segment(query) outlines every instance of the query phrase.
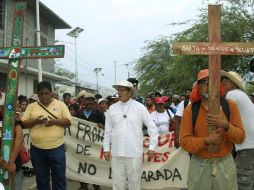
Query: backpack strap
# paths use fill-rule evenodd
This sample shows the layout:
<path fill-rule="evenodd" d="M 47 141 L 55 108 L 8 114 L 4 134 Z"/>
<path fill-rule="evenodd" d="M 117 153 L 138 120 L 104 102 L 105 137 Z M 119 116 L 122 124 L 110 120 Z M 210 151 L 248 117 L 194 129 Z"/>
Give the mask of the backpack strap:
<path fill-rule="evenodd" d="M 187 100 L 184 100 L 184 109 L 188 106 L 189 102 L 189 99 L 185 99 Z"/>
<path fill-rule="evenodd" d="M 199 113 L 201 102 L 202 101 L 197 101 L 199 102 L 196 102 L 192 104 L 192 109 L 191 107 L 192 111 L 192 121 L 193 131 L 194 131 L 197 118 Z"/>
<path fill-rule="evenodd" d="M 230 120 L 230 111 L 228 101 L 224 98 L 226 97 L 221 97 L 220 102 L 220 103 L 222 107 L 222 109 L 228 121 Z"/>
<path fill-rule="evenodd" d="M 199 101 L 192 104 L 192 121 L 193 131 L 195 128 L 196 121 L 198 116 L 201 103 L 201 101 Z M 228 101 L 224 98 L 226 97 L 221 97 L 220 102 L 221 107 L 222 105 L 222 109 L 225 114 L 226 117 L 229 122 L 230 118 L 230 111 Z"/>

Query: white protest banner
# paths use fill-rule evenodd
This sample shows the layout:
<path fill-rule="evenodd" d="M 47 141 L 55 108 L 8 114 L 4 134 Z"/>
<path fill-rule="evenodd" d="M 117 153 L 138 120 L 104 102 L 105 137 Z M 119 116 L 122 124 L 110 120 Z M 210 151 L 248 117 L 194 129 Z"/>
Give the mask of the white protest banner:
<path fill-rule="evenodd" d="M 104 161 L 102 144 L 103 140 L 104 130 L 97 127 L 95 123 L 88 122 L 77 118 L 73 118 L 71 127 L 66 129 L 65 142 L 67 149 L 66 155 L 67 157 L 67 168 L 66 172 L 67 178 L 78 181 L 107 186 L 111 186 L 111 173 L 110 162 Z M 148 161 L 147 156 L 147 148 L 149 144 L 149 137 L 144 137 L 144 145 L 142 183 L 142 189 L 162 189 L 168 187 L 187 187 L 187 176 L 190 159 L 188 153 L 187 153 L 181 149 L 177 149 L 173 146 L 174 138 L 174 133 L 168 133 L 167 135 L 158 137 L 158 148 L 156 149 L 156 153 L 154 157 L 151 161 Z"/>

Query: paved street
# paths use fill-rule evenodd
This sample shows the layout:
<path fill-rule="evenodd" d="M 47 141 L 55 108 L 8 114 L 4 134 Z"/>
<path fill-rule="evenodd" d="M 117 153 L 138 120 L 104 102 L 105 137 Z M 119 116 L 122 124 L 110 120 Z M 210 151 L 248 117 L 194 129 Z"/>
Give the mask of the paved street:
<path fill-rule="evenodd" d="M 23 188 L 22 190 L 28 190 L 28 187 L 32 185 L 35 181 L 35 177 L 34 176 L 32 177 L 24 177 L 24 181 Z M 70 180 L 68 180 L 67 185 L 67 190 L 78 190 L 79 186 L 79 182 L 74 181 Z M 109 187 L 101 187 L 101 190 L 111 190 L 111 188 Z M 165 188 L 167 189 L 162 189 L 165 190 L 179 190 L 176 188 Z M 91 186 L 89 186 L 89 190 L 93 190 L 93 187 Z"/>
<path fill-rule="evenodd" d="M 28 190 L 28 187 L 32 185 L 35 181 L 35 177 L 34 176 L 32 177 L 24 177 L 24 179 L 23 190 Z M 79 182 L 74 181 L 70 180 L 68 180 L 67 185 L 67 190 L 78 190 L 79 186 Z M 102 187 L 101 190 L 111 190 L 111 188 L 107 187 Z M 93 190 L 93 187 L 91 186 L 89 186 L 89 190 Z"/>

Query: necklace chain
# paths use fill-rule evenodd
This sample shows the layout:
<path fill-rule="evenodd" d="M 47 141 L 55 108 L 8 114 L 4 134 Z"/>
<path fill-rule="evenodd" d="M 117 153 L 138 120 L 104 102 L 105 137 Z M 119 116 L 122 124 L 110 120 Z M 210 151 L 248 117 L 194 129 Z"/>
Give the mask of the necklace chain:
<path fill-rule="evenodd" d="M 133 101 L 131 101 L 127 109 L 127 111 L 128 112 L 124 113 L 122 105 L 121 103 L 121 108 L 124 120 L 126 117 L 127 119 L 127 115 L 132 102 Z"/>

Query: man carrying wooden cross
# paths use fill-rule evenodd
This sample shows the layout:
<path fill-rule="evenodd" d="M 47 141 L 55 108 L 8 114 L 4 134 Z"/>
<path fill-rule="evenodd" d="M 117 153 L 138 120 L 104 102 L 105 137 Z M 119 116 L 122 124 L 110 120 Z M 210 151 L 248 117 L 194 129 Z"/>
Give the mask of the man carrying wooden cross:
<path fill-rule="evenodd" d="M 245 138 L 245 134 L 242 123 L 239 111 L 235 102 L 223 99 L 220 101 L 225 103 L 221 107 L 220 115 L 210 114 L 208 112 L 208 80 L 209 73 L 208 69 L 199 71 L 197 82 L 193 89 L 191 96 L 192 102 L 185 110 L 181 121 L 180 132 L 180 144 L 183 149 L 192 154 L 192 157 L 190 162 L 188 178 L 188 190 L 237 190 L 237 178 L 235 162 L 231 154 L 233 143 L 239 144 L 243 142 Z M 208 145 L 219 145 L 219 151 L 215 153 L 208 151 Z M 208 133 L 208 125 L 212 125 L 218 128 Z M 193 115 L 197 115 L 195 120 Z M 225 95 L 222 92 L 221 96 Z M 226 117 L 230 114 L 229 118 Z"/>

